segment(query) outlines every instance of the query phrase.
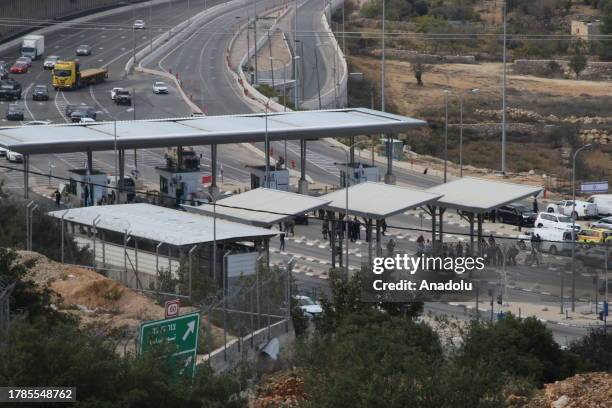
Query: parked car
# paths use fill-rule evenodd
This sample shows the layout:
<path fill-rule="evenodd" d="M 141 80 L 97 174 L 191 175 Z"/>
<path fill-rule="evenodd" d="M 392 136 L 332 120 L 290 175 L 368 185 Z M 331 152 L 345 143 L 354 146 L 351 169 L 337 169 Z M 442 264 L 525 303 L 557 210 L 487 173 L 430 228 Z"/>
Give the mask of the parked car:
<path fill-rule="evenodd" d="M 612 231 L 606 229 L 592 228 L 583 229 L 578 235 L 576 239 L 580 242 L 597 244 L 607 242 L 612 242 Z"/>
<path fill-rule="evenodd" d="M 164 82 L 158 81 L 153 84 L 153 93 L 158 94 L 168 94 L 169 92 L 168 87 Z"/>
<path fill-rule="evenodd" d="M 572 230 L 572 218 L 563 214 L 553 213 L 540 212 L 537 217 L 534 225 L 538 228 L 552 228 L 566 230 Z M 577 231 L 581 230 L 579 225 L 575 225 L 575 230 Z"/>
<path fill-rule="evenodd" d="M 76 48 L 76 55 L 79 56 L 88 56 L 92 55 L 92 50 L 91 46 L 87 45 L 81 45 Z"/>
<path fill-rule="evenodd" d="M 525 249 L 529 248 L 529 244 L 533 236 L 538 235 L 540 236 L 540 251 L 547 252 L 553 255 L 562 254 L 566 255 L 571 253 L 572 239 L 571 230 L 566 230 L 550 228 L 534 228 L 518 236 L 519 240 L 519 246 L 521 249 Z"/>
<path fill-rule="evenodd" d="M 612 217 L 606 217 L 592 223 L 590 225 L 591 228 L 599 228 L 608 229 L 612 230 Z"/>
<path fill-rule="evenodd" d="M 576 219 L 581 218 L 595 217 L 598 213 L 597 209 L 597 205 L 589 202 L 578 200 L 575 201 L 575 209 L 572 200 L 563 200 L 558 202 L 549 204 L 547 207 L 547 212 L 552 213 L 557 213 L 565 215 L 570 216 Z"/>
<path fill-rule="evenodd" d="M 10 68 L 10 73 L 15 74 L 23 74 L 28 72 L 28 66 L 26 63 L 22 62 L 15 62 Z"/>
<path fill-rule="evenodd" d="M 23 161 L 23 155 L 22 155 L 19 153 L 9 150 L 7 150 L 6 157 L 9 162 L 22 163 Z"/>
<path fill-rule="evenodd" d="M 140 20 L 135 20 L 133 24 L 133 28 L 136 29 L 144 29 L 145 27 L 145 22 L 146 21 L 138 19 Z"/>
<path fill-rule="evenodd" d="M 58 56 L 52 55 L 54 56 L 48 56 L 44 61 L 43 65 L 43 69 L 47 70 L 51 70 L 54 69 L 55 65 L 60 59 L 60 57 Z"/>
<path fill-rule="evenodd" d="M 6 119 L 10 121 L 23 121 L 25 117 L 24 114 L 24 110 L 23 106 L 16 104 L 10 104 L 7 111 L 6 115 Z"/>
<path fill-rule="evenodd" d="M 16 61 L 16 63 L 24 63 L 26 64 L 28 68 L 32 66 L 32 60 L 31 58 L 26 56 L 21 56 L 23 57 L 19 57 Z"/>
<path fill-rule="evenodd" d="M 32 93 L 32 99 L 35 100 L 39 100 L 48 101 L 49 99 L 49 91 L 47 86 L 45 85 L 36 85 L 33 90 Z"/>
<path fill-rule="evenodd" d="M 496 214 L 500 222 L 513 225 L 519 225 L 519 218 L 521 221 L 521 226 L 532 227 L 534 224 L 537 214 L 527 207 L 519 203 L 514 203 L 503 206 L 496 210 Z"/>
<path fill-rule="evenodd" d="M 594 195 L 588 198 L 587 202 L 592 203 L 597 205 L 598 215 L 605 215 L 609 216 L 612 215 L 612 194 L 600 194 L 598 195 Z"/>
<path fill-rule="evenodd" d="M 117 90 L 114 100 L 116 104 L 131 105 L 131 95 L 129 91 L 125 89 L 120 89 L 122 90 Z"/>

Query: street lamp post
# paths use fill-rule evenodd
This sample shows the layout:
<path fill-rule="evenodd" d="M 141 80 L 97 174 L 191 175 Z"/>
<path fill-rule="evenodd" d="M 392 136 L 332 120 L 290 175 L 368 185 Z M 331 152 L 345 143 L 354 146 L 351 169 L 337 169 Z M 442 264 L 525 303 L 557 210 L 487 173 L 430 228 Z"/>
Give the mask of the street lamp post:
<path fill-rule="evenodd" d="M 343 150 L 346 156 L 345 171 L 345 193 L 346 191 L 345 200 L 345 257 L 346 259 L 345 264 L 345 268 L 346 278 L 348 281 L 349 275 L 349 188 L 350 184 L 349 169 L 349 161 L 350 151 L 359 143 L 354 143 L 345 150 Z M 329 146 L 336 149 L 340 149 L 341 148 L 335 145 L 331 145 Z"/>
<path fill-rule="evenodd" d="M 451 92 L 447 89 L 443 91 L 445 96 L 445 124 L 444 147 L 444 175 L 443 180 L 445 184 L 447 181 L 447 172 L 448 150 L 448 96 Z"/>
<path fill-rule="evenodd" d="M 573 156 L 572 165 L 572 211 L 571 215 L 572 221 L 572 248 L 571 252 L 572 260 L 572 278 L 571 301 L 571 306 L 572 312 L 575 312 L 575 282 L 576 278 L 575 257 L 575 247 L 576 241 L 575 222 L 577 217 L 575 217 L 575 187 L 576 159 L 579 152 L 586 149 L 590 148 L 593 144 L 586 144 L 575 151 Z"/>
<path fill-rule="evenodd" d="M 479 92 L 479 88 L 475 88 L 467 91 L 460 92 L 460 126 L 459 149 L 460 173 L 460 177 L 463 177 L 463 112 L 464 104 L 463 105 L 464 98 L 465 93 L 471 93 L 475 94 Z"/>
<path fill-rule="evenodd" d="M 276 61 L 281 62 L 283 65 L 283 102 L 284 110 L 286 113 L 286 84 L 287 80 L 286 69 L 287 65 L 281 60 L 277 58 L 269 57 L 271 64 L 272 70 L 274 69 L 272 61 Z"/>

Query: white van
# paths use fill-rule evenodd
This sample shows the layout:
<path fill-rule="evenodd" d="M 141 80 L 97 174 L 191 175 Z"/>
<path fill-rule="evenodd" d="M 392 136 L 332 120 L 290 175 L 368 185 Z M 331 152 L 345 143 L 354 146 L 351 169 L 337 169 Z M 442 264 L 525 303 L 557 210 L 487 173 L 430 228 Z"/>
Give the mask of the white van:
<path fill-rule="evenodd" d="M 591 203 L 597 204 L 598 214 L 603 215 L 612 215 L 612 194 L 601 194 L 599 195 L 594 195 L 589 197 L 587 201 Z"/>
<path fill-rule="evenodd" d="M 533 236 L 539 235 L 541 240 L 540 245 L 540 250 L 543 252 L 547 252 L 552 255 L 563 254 L 567 255 L 567 254 L 571 253 L 572 242 L 571 229 L 562 230 L 564 229 L 544 228 L 534 228 L 530 231 L 526 231 L 523 235 L 519 235 L 519 239 L 524 242 L 525 246 L 518 244 L 524 248 L 530 248 L 530 242 Z"/>

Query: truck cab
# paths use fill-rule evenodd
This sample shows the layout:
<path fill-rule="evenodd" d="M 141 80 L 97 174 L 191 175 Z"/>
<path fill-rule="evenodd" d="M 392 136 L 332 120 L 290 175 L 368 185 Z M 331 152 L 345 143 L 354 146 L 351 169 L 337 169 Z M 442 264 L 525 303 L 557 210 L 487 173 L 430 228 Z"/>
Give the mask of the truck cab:
<path fill-rule="evenodd" d="M 74 61 L 57 61 L 52 72 L 52 84 L 55 90 L 66 88 L 77 88 L 80 81 L 80 78 L 78 74 L 79 70 L 79 63 Z"/>

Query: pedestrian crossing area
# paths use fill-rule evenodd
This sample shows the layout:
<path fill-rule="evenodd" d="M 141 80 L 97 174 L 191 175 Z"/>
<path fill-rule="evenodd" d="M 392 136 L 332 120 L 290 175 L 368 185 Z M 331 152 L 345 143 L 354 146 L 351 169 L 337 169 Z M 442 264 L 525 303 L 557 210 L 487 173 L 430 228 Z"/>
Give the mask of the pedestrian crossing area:
<path fill-rule="evenodd" d="M 335 176 L 339 176 L 339 170 L 336 165 L 334 165 L 330 158 L 311 151 L 307 149 L 307 156 L 306 154 L 307 161 L 310 166 L 314 165 Z M 300 150 L 299 145 L 295 143 L 289 142 L 286 149 L 295 155 L 300 156 Z"/>

